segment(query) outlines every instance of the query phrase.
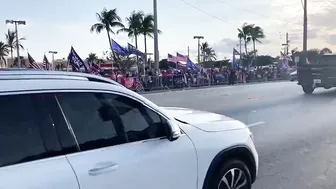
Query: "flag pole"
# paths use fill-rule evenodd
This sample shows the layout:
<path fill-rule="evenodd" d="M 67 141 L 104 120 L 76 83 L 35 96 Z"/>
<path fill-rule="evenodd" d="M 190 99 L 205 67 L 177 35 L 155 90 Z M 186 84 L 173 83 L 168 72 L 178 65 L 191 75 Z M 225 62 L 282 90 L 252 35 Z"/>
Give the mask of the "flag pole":
<path fill-rule="evenodd" d="M 67 59 L 67 61 L 66 72 L 70 71 L 69 70 L 69 59 L 70 53 L 69 53 Z M 72 46 L 71 45 L 71 47 L 72 47 Z"/>

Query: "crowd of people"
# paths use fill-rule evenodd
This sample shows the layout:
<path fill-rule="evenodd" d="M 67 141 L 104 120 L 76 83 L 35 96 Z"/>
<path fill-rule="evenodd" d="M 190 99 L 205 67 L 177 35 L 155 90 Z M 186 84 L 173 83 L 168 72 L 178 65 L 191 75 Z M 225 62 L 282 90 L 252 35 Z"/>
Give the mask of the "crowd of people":
<path fill-rule="evenodd" d="M 275 66 L 269 66 L 265 67 L 241 68 L 236 69 L 222 68 L 202 69 L 195 71 L 190 69 L 186 70 L 179 70 L 172 68 L 164 70 L 158 71 L 146 68 L 145 74 L 140 75 L 135 71 L 129 71 L 123 72 L 119 70 L 114 70 L 103 75 L 120 83 L 133 90 L 139 90 L 139 88 L 146 91 L 162 89 L 182 88 L 215 85 L 224 85 L 226 84 L 233 85 L 241 83 L 258 82 L 286 79 L 288 73 Z"/>

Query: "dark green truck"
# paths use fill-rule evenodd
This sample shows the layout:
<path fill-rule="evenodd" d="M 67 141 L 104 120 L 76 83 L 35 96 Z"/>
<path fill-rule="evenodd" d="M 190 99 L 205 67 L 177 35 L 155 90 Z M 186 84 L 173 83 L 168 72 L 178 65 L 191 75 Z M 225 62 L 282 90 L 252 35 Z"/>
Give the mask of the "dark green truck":
<path fill-rule="evenodd" d="M 302 86 L 304 93 L 308 94 L 312 94 L 316 87 L 317 88 L 322 88 L 329 89 L 333 87 L 336 87 L 336 55 L 330 54 L 326 55 L 321 55 L 317 60 L 317 61 L 307 64 L 306 62 L 301 62 L 298 66 L 298 84 Z"/>

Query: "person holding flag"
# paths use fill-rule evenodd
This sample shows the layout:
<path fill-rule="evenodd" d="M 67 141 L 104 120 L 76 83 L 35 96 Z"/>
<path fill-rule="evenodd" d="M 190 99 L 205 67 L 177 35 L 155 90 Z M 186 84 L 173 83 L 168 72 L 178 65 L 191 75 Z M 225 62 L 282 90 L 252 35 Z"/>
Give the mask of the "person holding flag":
<path fill-rule="evenodd" d="M 229 85 L 233 85 L 235 84 L 236 76 L 236 72 L 238 69 L 238 65 L 236 60 L 235 55 L 239 55 L 239 53 L 234 47 L 233 50 L 233 54 L 232 63 L 232 67 L 229 77 Z"/>

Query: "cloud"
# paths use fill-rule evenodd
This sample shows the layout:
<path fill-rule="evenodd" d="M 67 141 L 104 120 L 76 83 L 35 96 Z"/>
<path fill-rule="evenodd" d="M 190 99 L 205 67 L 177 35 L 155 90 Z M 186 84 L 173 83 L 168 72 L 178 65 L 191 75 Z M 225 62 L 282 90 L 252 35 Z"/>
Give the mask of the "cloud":
<path fill-rule="evenodd" d="M 229 38 L 225 38 L 221 40 L 213 45 L 212 46 L 217 53 L 224 53 L 222 54 L 232 53 L 233 49 L 233 47 L 239 48 L 239 44 L 238 46 L 236 45 L 240 43 L 239 42 L 238 40 L 234 40 Z"/>
<path fill-rule="evenodd" d="M 334 29 L 336 26 L 336 22 L 334 22 L 330 19 L 333 18 L 336 16 L 336 8 L 334 7 L 329 7 L 331 8 L 325 11 L 325 12 L 309 15 L 308 22 L 309 25 L 322 29 Z"/>
<path fill-rule="evenodd" d="M 300 43 L 302 40 L 302 34 L 296 33 L 292 33 L 294 34 L 290 34 L 289 39 L 290 43 Z"/>
<path fill-rule="evenodd" d="M 318 38 L 318 31 L 319 33 L 318 29 L 314 28 L 315 29 L 308 29 L 307 38 L 310 39 L 314 39 Z"/>
<path fill-rule="evenodd" d="M 326 42 L 331 45 L 336 45 L 336 34 L 330 34 L 332 35 L 328 35 L 325 39 Z"/>
<path fill-rule="evenodd" d="M 266 38 L 262 39 L 260 39 L 261 43 L 261 45 L 268 45 L 272 43 L 272 41 Z"/>
<path fill-rule="evenodd" d="M 294 30 L 291 32 L 289 32 L 289 39 L 290 43 L 302 43 L 303 38 L 303 34 L 302 30 Z M 318 29 L 314 28 L 310 28 L 312 29 L 308 29 L 307 35 L 308 34 L 307 38 L 311 40 L 319 38 L 320 33 Z"/>

